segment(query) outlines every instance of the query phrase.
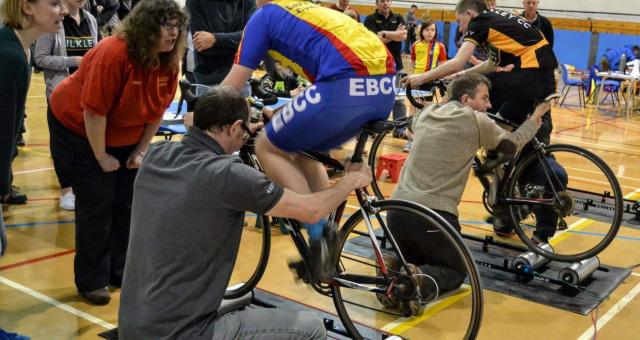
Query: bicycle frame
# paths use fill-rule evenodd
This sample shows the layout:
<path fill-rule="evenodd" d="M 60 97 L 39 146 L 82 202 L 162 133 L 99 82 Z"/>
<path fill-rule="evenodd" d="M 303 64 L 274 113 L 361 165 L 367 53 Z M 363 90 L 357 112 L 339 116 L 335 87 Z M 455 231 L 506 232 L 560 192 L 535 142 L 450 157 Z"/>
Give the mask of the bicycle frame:
<path fill-rule="evenodd" d="M 553 206 L 559 202 L 558 190 L 555 187 L 554 183 L 560 183 L 556 173 L 551 168 L 545 156 L 545 144 L 541 142 L 535 136 L 531 142 L 533 149 L 543 169 L 547 181 L 554 196 L 553 198 L 511 198 L 504 191 L 505 186 L 509 183 L 511 176 L 519 163 L 519 161 L 523 156 L 520 150 L 509 163 L 506 168 L 503 175 L 499 180 L 497 191 L 497 200 L 493 206 L 525 205 L 530 204 Z M 477 170 L 481 167 L 482 163 L 478 156 L 474 156 L 474 172 L 479 179 L 485 191 L 488 192 L 491 184 L 487 173 L 481 173 Z M 567 188 L 561 188 L 561 192 Z M 555 177 L 552 180 L 551 176 Z"/>
<path fill-rule="evenodd" d="M 382 249 L 379 238 L 374 232 L 370 219 L 370 215 L 375 215 L 386 236 L 384 240 L 389 242 L 399 256 L 401 262 L 407 273 L 410 271 L 397 243 L 388 229 L 387 225 L 382 221 L 382 217 L 376 214 L 375 202 L 377 198 L 368 194 L 365 188 L 356 189 L 356 196 L 360 206 L 360 211 L 367 227 L 367 233 L 364 235 L 369 237 L 372 243 L 377 262 L 383 277 L 348 274 L 337 274 L 332 284 L 338 284 L 344 287 L 378 293 L 385 294 L 395 287 L 397 283 L 390 275 L 382 256 Z M 303 235 L 301 224 L 294 219 L 279 218 L 284 224 L 293 242 L 305 265 L 309 268 L 309 257 L 310 249 L 308 243 Z M 344 170 L 343 165 L 336 160 L 319 152 L 309 151 L 303 151 L 298 154 L 304 157 L 335 168 L 339 170 Z M 254 152 L 252 139 L 241 148 L 239 155 L 244 162 L 260 171 L 263 170 Z M 363 151 L 370 134 L 368 131 L 362 131 L 358 138 L 352 162 L 361 162 Z M 347 202 L 345 200 L 330 217 L 339 226 Z M 329 295 L 316 283 L 312 283 L 315 290 L 324 295 Z"/>

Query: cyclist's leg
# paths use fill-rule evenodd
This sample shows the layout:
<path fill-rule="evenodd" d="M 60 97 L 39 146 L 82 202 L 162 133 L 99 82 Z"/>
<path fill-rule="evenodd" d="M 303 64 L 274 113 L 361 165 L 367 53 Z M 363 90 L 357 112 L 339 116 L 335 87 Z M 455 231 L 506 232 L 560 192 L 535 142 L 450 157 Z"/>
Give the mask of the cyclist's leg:
<path fill-rule="evenodd" d="M 312 149 L 323 151 L 341 144 L 356 134 L 366 122 L 376 119 L 384 119 L 388 114 L 393 96 L 393 85 L 390 76 L 384 83 L 379 76 L 366 79 L 376 78 L 376 84 L 387 84 L 388 95 L 382 100 L 376 95 L 367 96 L 364 78 L 354 83 L 362 85 L 353 91 L 349 88 L 351 79 L 341 79 L 318 83 L 308 88 L 299 96 L 293 99 L 285 108 L 275 115 L 266 128 L 266 137 L 261 138 L 256 145 L 256 152 L 268 176 L 282 186 L 301 193 L 309 193 L 313 190 L 321 190 L 327 187 L 328 180 L 321 164 L 311 163 L 307 160 L 291 154 L 299 150 Z M 332 272 L 331 261 L 326 261 L 331 253 L 331 244 L 326 244 L 326 239 L 335 239 L 335 228 L 331 227 L 327 236 L 326 220 L 315 224 L 305 225 L 309 232 L 314 278 L 328 279 Z M 383 115 L 378 114 L 381 106 L 385 110 Z M 373 112 L 379 116 L 373 117 L 371 108 L 376 108 Z M 364 94 L 351 97 L 349 93 Z M 385 101 L 389 102 L 389 106 L 380 105 Z"/>
<path fill-rule="evenodd" d="M 498 72 L 487 75 L 493 84 L 489 94 L 492 107 L 489 112 L 498 113 L 503 117 L 516 123 L 520 124 L 526 120 L 528 115 L 534 111 L 536 102 L 543 99 L 555 90 L 554 74 L 552 69 L 521 69 L 511 72 Z M 512 233 L 514 227 L 510 221 L 506 207 L 494 207 L 492 220 L 495 232 L 506 236 Z M 538 138 L 545 143 L 549 143 L 552 124 L 550 111 L 543 116 L 543 123 L 537 134 Z M 526 144 L 521 153 L 525 154 L 531 150 L 531 144 Z M 487 157 L 497 157 L 497 153 L 489 152 Z"/>
<path fill-rule="evenodd" d="M 554 193 L 547 178 L 547 174 L 541 162 L 536 162 L 529 167 L 522 178 L 526 181 L 525 186 L 532 192 L 522 194 L 541 196 L 541 198 L 554 198 Z M 546 242 L 554 235 L 558 221 L 558 214 L 553 207 L 539 206 L 533 206 L 532 212 L 536 215 L 536 230 L 535 235 L 539 241 Z M 566 171 L 553 157 L 546 157 L 546 162 L 549 166 L 551 171 L 548 175 L 552 180 L 553 186 L 556 192 L 564 191 L 568 183 L 568 176 Z"/>

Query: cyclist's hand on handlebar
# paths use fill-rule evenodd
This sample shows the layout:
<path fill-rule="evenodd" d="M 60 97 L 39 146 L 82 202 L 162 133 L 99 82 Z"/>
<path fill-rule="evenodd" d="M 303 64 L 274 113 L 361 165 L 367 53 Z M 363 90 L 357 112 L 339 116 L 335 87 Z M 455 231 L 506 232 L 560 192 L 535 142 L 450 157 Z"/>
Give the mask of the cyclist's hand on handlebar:
<path fill-rule="evenodd" d="M 353 181 L 349 183 L 352 184 L 352 189 L 361 188 L 367 186 L 371 183 L 372 179 L 372 173 L 371 169 L 367 164 L 363 163 L 351 163 L 348 159 L 345 165 L 345 171 L 346 173 L 344 179 Z"/>
<path fill-rule="evenodd" d="M 408 84 L 411 88 L 417 88 L 425 82 L 422 74 L 417 74 L 419 75 L 410 75 L 401 79 L 400 81 L 402 85 L 402 86 L 406 88 Z"/>
<path fill-rule="evenodd" d="M 533 113 L 530 117 L 534 122 L 536 122 L 537 126 L 541 126 L 541 119 L 544 114 L 551 109 L 551 103 L 548 101 L 541 103 L 537 105 Z"/>

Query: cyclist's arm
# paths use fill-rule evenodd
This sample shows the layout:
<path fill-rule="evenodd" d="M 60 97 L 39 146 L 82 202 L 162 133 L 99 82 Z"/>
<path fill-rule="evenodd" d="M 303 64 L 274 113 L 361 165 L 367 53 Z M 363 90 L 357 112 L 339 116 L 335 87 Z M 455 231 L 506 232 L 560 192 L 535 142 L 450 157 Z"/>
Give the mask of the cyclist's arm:
<path fill-rule="evenodd" d="M 332 187 L 319 192 L 308 194 L 299 194 L 290 190 L 286 189 L 281 199 L 266 214 L 272 216 L 276 216 L 292 218 L 304 223 L 315 223 L 327 216 L 341 203 L 346 200 L 350 192 L 358 188 L 368 185 L 371 181 L 371 170 L 367 165 L 362 164 L 352 171 L 348 171 L 342 179 Z"/>
<path fill-rule="evenodd" d="M 486 74 L 491 73 L 497 71 L 497 67 L 489 60 L 485 60 L 487 61 L 481 62 L 475 66 L 466 70 L 459 72 L 460 75 L 465 74 L 475 73 L 482 74 Z"/>
<path fill-rule="evenodd" d="M 230 71 L 220 85 L 228 85 L 234 87 L 240 91 L 243 90 L 247 81 L 251 76 L 254 70 L 238 64 L 234 64 Z"/>

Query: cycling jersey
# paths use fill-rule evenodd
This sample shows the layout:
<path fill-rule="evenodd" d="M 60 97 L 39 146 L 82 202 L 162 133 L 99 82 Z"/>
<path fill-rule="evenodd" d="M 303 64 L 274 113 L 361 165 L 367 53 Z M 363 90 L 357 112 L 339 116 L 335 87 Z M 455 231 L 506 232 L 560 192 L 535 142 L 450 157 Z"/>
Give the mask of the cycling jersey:
<path fill-rule="evenodd" d="M 447 58 L 446 50 L 443 44 L 434 40 L 430 42 L 419 41 L 414 44 L 411 49 L 411 58 L 415 63 L 414 74 L 420 74 L 435 68 L 438 64 L 438 62 L 445 62 Z"/>
<path fill-rule="evenodd" d="M 267 53 L 275 59 L 312 82 L 332 78 L 395 74 L 394 59 L 377 36 L 349 17 L 339 12 L 304 1 L 288 0 L 275 0 L 259 9 L 248 22 L 236 56 L 235 63 L 252 69 L 256 68 Z"/>
<path fill-rule="evenodd" d="M 485 48 L 489 58 L 495 65 L 500 66 L 514 65 L 516 69 L 539 68 L 557 68 L 557 62 L 551 46 L 540 31 L 522 17 L 506 12 L 498 10 L 486 10 L 470 21 L 464 40 Z"/>

